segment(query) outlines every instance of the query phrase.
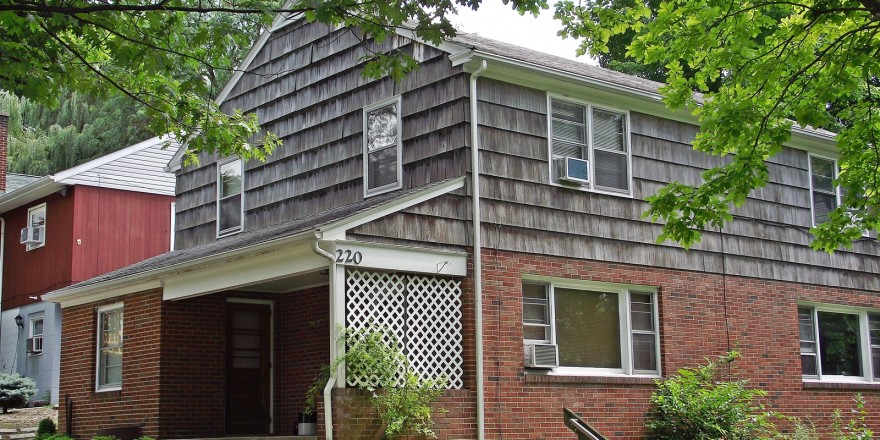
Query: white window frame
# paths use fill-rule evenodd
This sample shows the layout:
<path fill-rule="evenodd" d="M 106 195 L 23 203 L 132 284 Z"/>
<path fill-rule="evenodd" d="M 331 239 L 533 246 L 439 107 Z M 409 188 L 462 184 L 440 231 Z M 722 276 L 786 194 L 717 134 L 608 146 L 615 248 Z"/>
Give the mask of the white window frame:
<path fill-rule="evenodd" d="M 816 222 L 816 215 L 814 195 L 813 177 L 812 164 L 813 158 L 833 162 L 833 175 L 832 180 L 836 180 L 839 174 L 839 170 L 837 160 L 829 157 L 813 154 L 808 154 L 808 176 L 810 195 L 811 224 L 814 228 L 820 224 Z M 835 198 L 836 202 L 836 207 L 840 206 L 842 202 L 841 191 L 839 185 L 834 185 Z"/>
<path fill-rule="evenodd" d="M 363 140 L 362 145 L 364 198 L 365 198 L 402 188 L 402 139 L 403 135 L 402 112 L 402 100 L 400 95 L 381 101 L 363 108 Z M 395 147 L 397 154 L 397 174 L 395 182 L 380 187 L 369 189 L 369 162 L 368 139 L 368 113 L 392 104 L 397 104 L 397 142 Z"/>
<path fill-rule="evenodd" d="M 233 235 L 241 232 L 244 228 L 245 217 L 244 213 L 245 195 L 245 173 L 244 162 L 238 156 L 232 156 L 217 162 L 216 167 L 216 230 L 217 238 Z M 222 181 L 221 170 L 222 166 L 236 161 L 240 162 L 241 183 L 240 198 L 240 222 L 238 226 L 224 230 L 220 230 L 221 202 Z"/>
<path fill-rule="evenodd" d="M 797 309 L 807 308 L 811 309 L 813 336 L 816 346 L 816 363 L 817 375 L 802 375 L 803 382 L 825 382 L 848 383 L 880 382 L 880 377 L 873 377 L 873 368 L 871 352 L 872 348 L 870 339 L 869 314 L 880 314 L 878 310 L 833 305 L 810 303 L 798 303 Z M 822 347 L 819 338 L 818 312 L 857 315 L 859 319 L 859 346 L 863 376 L 853 376 L 827 375 L 822 373 L 821 356 Z M 805 353 L 799 348 L 799 357 Z M 798 331 L 798 337 L 800 342 L 800 335 Z"/>
<path fill-rule="evenodd" d="M 26 251 L 30 251 L 45 246 L 46 240 L 47 225 L 48 221 L 47 216 L 47 203 L 43 203 L 28 209 L 26 224 L 26 227 L 31 228 L 32 226 L 31 219 L 32 221 L 32 213 L 38 211 L 43 211 L 44 224 L 42 225 L 43 229 L 43 241 L 40 243 L 28 243 L 26 246 Z"/>
<path fill-rule="evenodd" d="M 542 284 L 548 287 L 548 309 L 550 328 L 550 340 L 541 340 L 523 339 L 524 345 L 551 343 L 556 345 L 555 310 L 555 288 L 561 288 L 599 292 L 618 293 L 620 317 L 620 349 L 622 369 L 574 367 L 557 366 L 549 374 L 568 376 L 617 376 L 658 378 L 662 375 L 658 297 L 656 288 L 646 286 L 560 279 L 537 276 L 524 276 L 521 284 Z M 656 371 L 635 370 L 633 366 L 633 347 L 631 319 L 631 293 L 651 295 L 652 300 L 652 317 L 654 325 Z"/>
<path fill-rule="evenodd" d="M 28 336 L 31 340 L 35 337 L 40 337 L 40 351 L 28 353 L 29 356 L 38 356 L 42 354 L 43 348 L 43 336 L 45 333 L 45 323 L 44 314 L 39 315 L 30 317 L 29 320 L 29 329 Z M 35 332 L 35 325 L 37 321 L 42 322 L 43 327 L 41 333 L 37 334 Z"/>
<path fill-rule="evenodd" d="M 548 170 L 551 184 L 555 186 L 629 198 L 633 198 L 633 179 L 631 129 L 631 120 L 629 110 L 598 104 L 564 95 L 547 92 L 547 108 Z M 576 105 L 586 107 L 586 140 L 587 144 L 590 177 L 589 182 L 580 185 L 562 184 L 555 174 L 553 159 L 553 116 L 552 105 L 554 99 Z M 592 108 L 623 114 L 625 118 L 626 130 L 624 137 L 626 145 L 628 191 L 623 191 L 596 187 L 595 180 L 595 167 L 592 122 Z"/>
<path fill-rule="evenodd" d="M 101 385 L 101 375 L 100 371 L 102 366 L 101 361 L 101 339 L 103 330 L 102 319 L 104 314 L 120 311 L 122 314 L 120 318 L 120 331 L 123 350 L 123 360 L 124 358 L 124 340 L 125 336 L 124 329 L 124 311 L 123 302 L 101 307 L 97 311 L 97 317 L 96 352 L 95 377 L 95 391 L 100 392 L 117 391 L 122 389 L 122 383 L 106 385 Z"/>

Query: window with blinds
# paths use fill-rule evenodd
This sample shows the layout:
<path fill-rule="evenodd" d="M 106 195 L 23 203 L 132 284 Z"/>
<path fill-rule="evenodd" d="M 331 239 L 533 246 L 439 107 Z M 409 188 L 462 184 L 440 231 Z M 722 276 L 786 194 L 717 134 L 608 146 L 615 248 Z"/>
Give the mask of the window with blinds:
<path fill-rule="evenodd" d="M 588 189 L 630 194 L 630 152 L 627 133 L 627 114 L 582 104 L 551 98 L 551 160 L 553 168 L 553 179 L 561 183 L 575 184 Z"/>

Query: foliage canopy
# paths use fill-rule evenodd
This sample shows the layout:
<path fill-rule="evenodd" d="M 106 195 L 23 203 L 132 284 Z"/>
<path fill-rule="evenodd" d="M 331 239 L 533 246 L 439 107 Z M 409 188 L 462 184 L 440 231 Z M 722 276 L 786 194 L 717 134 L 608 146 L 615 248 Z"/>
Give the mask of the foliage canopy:
<path fill-rule="evenodd" d="M 880 138 L 880 3 L 872 0 L 830 0 L 776 1 L 668 0 L 653 6 L 650 1 L 583 1 L 562 0 L 556 3 L 556 15 L 563 21 L 562 36 L 583 38 L 581 49 L 597 56 L 614 48 L 614 39 L 626 35 L 633 37 L 625 55 L 643 65 L 662 66 L 668 84 L 661 89 L 668 107 L 689 110 L 699 118 L 701 130 L 693 146 L 696 150 L 732 158 L 723 166 L 704 172 L 702 185 L 693 186 L 674 182 L 649 199 L 651 205 L 646 215 L 665 223 L 660 240 L 671 239 L 687 247 L 699 241 L 702 230 L 721 227 L 733 219 L 730 208 L 741 206 L 751 191 L 766 185 L 770 177 L 767 159 L 781 151 L 782 145 L 790 139 L 792 127 L 832 127 L 837 133 L 839 175 L 836 184 L 842 188 L 842 204 L 830 214 L 828 221 L 815 227 L 813 246 L 831 252 L 862 236 L 863 231 L 880 228 L 880 174 Z"/>
<path fill-rule="evenodd" d="M 702 231 L 721 227 L 732 219 L 731 208 L 742 205 L 751 191 L 766 185 L 771 175 L 766 160 L 780 151 L 794 126 L 834 128 L 838 133 L 840 175 L 835 183 L 843 188 L 841 205 L 831 213 L 828 221 L 814 228 L 814 247 L 831 252 L 859 238 L 864 230 L 880 228 L 880 192 L 878 188 L 880 113 L 880 2 L 873 0 L 751 0 L 739 2 L 717 0 L 558 0 L 553 7 L 562 24 L 560 36 L 583 39 L 581 50 L 596 56 L 609 67 L 668 81 L 662 91 L 670 108 L 691 110 L 702 127 L 694 146 L 698 151 L 731 157 L 726 165 L 704 172 L 704 183 L 695 187 L 674 182 L 651 198 L 648 216 L 665 224 L 660 240 L 671 239 L 688 247 L 699 241 Z M 0 53 L 4 58 L 0 87 L 40 103 L 53 103 L 63 89 L 101 96 L 114 89 L 144 104 L 152 133 L 172 133 L 179 139 L 188 141 L 188 160 L 200 151 L 238 154 L 244 159 L 264 159 L 280 141 L 260 128 L 254 114 L 223 114 L 209 97 L 214 96 L 243 55 L 230 48 L 249 47 L 254 31 L 267 29 L 275 16 L 304 16 L 307 20 L 360 29 L 364 37 L 382 41 L 399 28 L 409 28 L 421 39 L 435 43 L 456 33 L 448 17 L 459 7 L 479 9 L 480 0 L 402 0 L 383 2 L 290 0 L 282 6 L 275 0 L 129 0 L 114 2 L 83 0 L 0 0 Z M 401 77 L 416 64 L 408 56 L 395 52 L 368 54 L 365 75 Z M 501 0 L 522 13 L 536 13 L 549 6 L 546 0 Z"/>

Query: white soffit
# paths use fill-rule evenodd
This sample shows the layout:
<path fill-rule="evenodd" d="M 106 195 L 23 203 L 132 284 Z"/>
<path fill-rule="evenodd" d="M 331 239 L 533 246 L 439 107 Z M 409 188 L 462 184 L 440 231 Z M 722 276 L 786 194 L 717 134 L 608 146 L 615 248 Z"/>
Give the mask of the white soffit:
<path fill-rule="evenodd" d="M 163 300 L 177 300 L 221 291 L 230 290 L 261 282 L 276 280 L 314 271 L 327 267 L 328 262 L 325 258 L 314 253 L 311 247 L 311 241 L 307 241 L 274 250 L 263 254 L 253 255 L 195 271 L 178 274 L 164 278 Z"/>

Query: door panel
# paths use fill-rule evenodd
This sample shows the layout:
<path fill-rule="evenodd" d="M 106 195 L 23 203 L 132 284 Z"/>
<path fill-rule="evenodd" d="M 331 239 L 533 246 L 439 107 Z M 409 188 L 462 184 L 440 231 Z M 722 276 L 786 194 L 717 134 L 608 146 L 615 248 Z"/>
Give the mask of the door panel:
<path fill-rule="evenodd" d="M 261 304 L 227 303 L 227 343 L 226 434 L 269 434 L 270 418 L 270 306 Z"/>

